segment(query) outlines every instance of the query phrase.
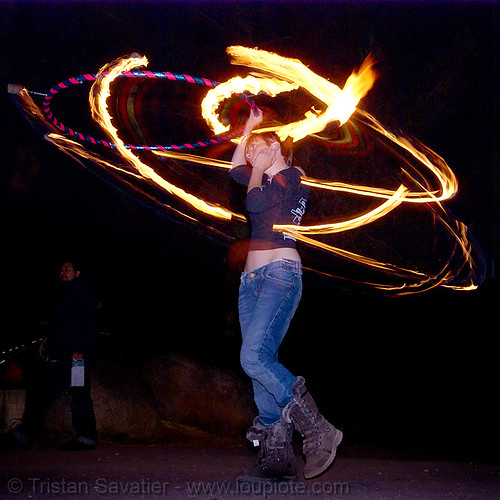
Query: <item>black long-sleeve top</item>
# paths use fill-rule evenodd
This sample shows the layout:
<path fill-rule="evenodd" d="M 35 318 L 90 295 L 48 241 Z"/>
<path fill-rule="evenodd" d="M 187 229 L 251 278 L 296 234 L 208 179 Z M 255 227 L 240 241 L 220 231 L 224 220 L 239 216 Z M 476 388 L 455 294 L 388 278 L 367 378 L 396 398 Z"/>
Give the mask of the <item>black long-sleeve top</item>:
<path fill-rule="evenodd" d="M 296 248 L 296 240 L 288 234 L 273 230 L 273 225 L 300 225 L 302 217 L 305 213 L 309 189 L 301 183 L 301 171 L 293 166 L 280 171 L 271 179 L 264 174 L 262 186 L 254 188 L 246 195 L 246 208 L 249 215 L 251 226 L 251 237 L 249 250 L 263 250 L 279 248 Z M 244 185 L 248 185 L 251 175 L 251 168 L 247 165 L 242 165 L 234 168 L 230 171 L 230 176 L 237 182 Z"/>

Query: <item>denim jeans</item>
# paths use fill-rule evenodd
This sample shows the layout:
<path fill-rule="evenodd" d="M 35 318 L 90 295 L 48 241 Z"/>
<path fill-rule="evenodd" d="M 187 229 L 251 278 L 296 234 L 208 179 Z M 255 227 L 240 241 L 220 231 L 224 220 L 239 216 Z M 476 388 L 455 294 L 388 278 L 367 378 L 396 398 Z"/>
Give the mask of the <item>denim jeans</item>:
<path fill-rule="evenodd" d="M 278 350 L 283 340 L 300 300 L 302 292 L 302 270 L 300 262 L 282 259 L 252 271 L 242 273 L 238 301 L 240 325 L 242 334 L 242 344 L 240 356 L 241 365 L 245 372 L 252 380 L 255 402 L 259 411 L 259 419 L 262 425 L 270 425 L 280 420 L 282 410 L 292 399 L 292 388 L 296 381 L 296 377 L 278 361 Z"/>

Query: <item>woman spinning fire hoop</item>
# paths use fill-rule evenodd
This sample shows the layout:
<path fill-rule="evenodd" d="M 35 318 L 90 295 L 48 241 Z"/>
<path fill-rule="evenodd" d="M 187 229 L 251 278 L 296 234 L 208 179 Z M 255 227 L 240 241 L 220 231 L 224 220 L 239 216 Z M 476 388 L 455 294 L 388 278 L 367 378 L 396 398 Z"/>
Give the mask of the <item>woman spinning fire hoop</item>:
<path fill-rule="evenodd" d="M 275 224 L 299 225 L 306 208 L 308 189 L 301 184 L 301 175 L 306 175 L 300 168 L 292 166 L 291 155 L 273 132 L 251 133 L 264 120 L 261 109 L 257 115 L 251 113 L 245 125 L 243 138 L 234 151 L 230 176 L 239 183 L 247 185 L 246 206 L 251 224 L 251 237 L 244 271 L 241 276 L 238 305 L 242 340 L 240 360 L 243 369 L 252 380 L 255 402 L 259 412 L 247 434 L 247 439 L 261 447 L 257 464 L 240 480 L 292 479 L 296 474 L 296 462 L 292 446 L 293 427 L 304 437 L 303 449 L 306 460 L 304 478 L 313 478 L 324 472 L 334 460 L 337 447 L 342 439 L 342 433 L 322 416 L 307 389 L 303 377 L 296 377 L 278 361 L 278 351 L 301 298 L 302 290 L 302 273 L 301 260 L 292 235 L 273 230 Z"/>

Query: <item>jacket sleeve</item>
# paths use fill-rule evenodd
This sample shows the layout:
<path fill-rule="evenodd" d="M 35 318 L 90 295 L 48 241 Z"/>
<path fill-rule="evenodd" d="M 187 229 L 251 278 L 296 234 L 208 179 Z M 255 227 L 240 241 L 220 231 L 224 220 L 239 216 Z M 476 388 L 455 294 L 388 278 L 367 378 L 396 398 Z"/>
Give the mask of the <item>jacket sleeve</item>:
<path fill-rule="evenodd" d="M 246 165 L 240 165 L 235 167 L 230 170 L 229 174 L 232 179 L 238 183 L 243 185 L 248 186 L 250 179 L 252 170 L 250 166 Z"/>

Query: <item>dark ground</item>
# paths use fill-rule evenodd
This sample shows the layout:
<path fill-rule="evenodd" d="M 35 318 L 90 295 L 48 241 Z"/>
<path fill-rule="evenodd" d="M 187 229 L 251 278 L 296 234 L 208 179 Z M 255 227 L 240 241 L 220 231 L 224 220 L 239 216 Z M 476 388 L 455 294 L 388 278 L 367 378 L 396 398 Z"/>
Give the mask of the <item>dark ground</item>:
<path fill-rule="evenodd" d="M 500 495 L 500 468 L 494 465 L 466 462 L 400 458 L 381 452 L 346 447 L 342 448 L 332 468 L 319 478 L 306 481 L 300 476 L 297 482 L 271 486 L 264 490 L 258 485 L 241 484 L 238 489 L 236 479 L 238 474 L 253 464 L 252 452 L 245 448 L 243 443 L 217 442 L 186 443 L 172 443 L 149 445 L 126 445 L 104 444 L 95 450 L 83 452 L 66 452 L 51 448 L 42 448 L 25 451 L 4 452 L 0 454 L 1 481 L 0 486 L 1 498 L 146 498 L 208 498 L 212 499 L 231 498 L 316 498 L 320 499 L 342 497 L 373 500 L 418 499 L 498 499 Z"/>

